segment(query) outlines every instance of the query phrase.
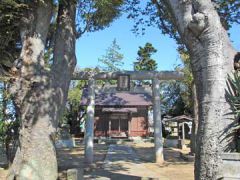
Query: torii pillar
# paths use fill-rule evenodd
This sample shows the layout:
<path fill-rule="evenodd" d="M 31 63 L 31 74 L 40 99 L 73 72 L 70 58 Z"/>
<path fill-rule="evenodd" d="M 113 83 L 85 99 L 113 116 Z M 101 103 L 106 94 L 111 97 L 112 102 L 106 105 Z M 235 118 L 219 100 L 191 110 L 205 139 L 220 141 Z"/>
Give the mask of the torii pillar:
<path fill-rule="evenodd" d="M 85 134 L 84 138 L 85 144 L 85 163 L 90 164 L 92 164 L 94 155 L 93 156 L 93 151 L 94 127 L 94 123 L 95 105 L 95 80 L 92 78 L 90 78 L 88 82 L 88 99 L 89 103 L 87 109 L 87 114 L 85 130 Z"/>
<path fill-rule="evenodd" d="M 154 128 L 154 134 L 155 152 L 155 162 L 161 164 L 164 162 L 163 152 L 163 148 L 162 131 L 162 126 L 161 115 L 160 98 L 160 80 L 156 78 L 155 77 L 152 81 L 153 97 L 153 110 Z"/>

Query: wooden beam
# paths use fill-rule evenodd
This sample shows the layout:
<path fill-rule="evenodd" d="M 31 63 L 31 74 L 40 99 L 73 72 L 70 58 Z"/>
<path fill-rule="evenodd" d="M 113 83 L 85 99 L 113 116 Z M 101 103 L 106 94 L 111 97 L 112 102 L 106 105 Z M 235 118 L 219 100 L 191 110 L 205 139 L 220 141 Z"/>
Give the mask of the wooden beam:
<path fill-rule="evenodd" d="M 98 73 L 92 77 L 96 80 L 107 80 L 112 79 L 117 80 L 118 76 L 123 74 L 128 75 L 130 75 L 130 79 L 133 80 L 149 80 L 153 79 L 168 80 L 179 80 L 183 79 L 183 73 L 175 71 L 159 71 L 161 72 L 155 71 L 120 71 L 116 72 L 102 72 Z M 80 71 L 73 74 L 72 80 L 88 80 L 91 75 L 91 73 L 89 72 Z"/>

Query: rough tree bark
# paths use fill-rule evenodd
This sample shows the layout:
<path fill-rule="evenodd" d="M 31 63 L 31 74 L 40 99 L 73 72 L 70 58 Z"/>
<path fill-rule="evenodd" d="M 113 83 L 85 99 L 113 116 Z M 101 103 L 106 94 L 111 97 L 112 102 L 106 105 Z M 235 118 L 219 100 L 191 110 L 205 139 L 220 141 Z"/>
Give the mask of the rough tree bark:
<path fill-rule="evenodd" d="M 54 60 L 52 68 L 53 87 L 55 91 L 56 95 L 54 101 L 59 105 L 58 112 L 56 115 L 56 119 L 60 119 L 59 118 L 64 109 L 67 98 L 69 86 L 72 76 L 74 70 L 76 65 L 75 47 L 76 37 L 75 19 L 76 17 L 76 8 L 77 2 L 74 0 L 70 0 L 68 1 L 60 1 L 58 14 L 57 27 L 57 31 L 55 37 L 56 38 L 54 48 Z"/>
<path fill-rule="evenodd" d="M 46 109 L 49 105 L 49 103 L 45 104 L 47 99 L 44 91 L 46 85 L 47 75 L 44 69 L 44 64 L 43 57 L 45 46 L 46 37 L 50 23 L 52 9 L 52 5 L 51 1 L 41 2 L 36 1 L 29 3 L 29 9 L 26 13 L 26 15 L 23 19 L 23 24 L 21 28 L 21 35 L 23 47 L 20 56 L 22 60 L 22 66 L 19 72 L 19 76 L 14 83 L 12 88 L 12 92 L 15 93 L 15 104 L 19 107 L 20 111 L 21 126 L 19 136 L 20 145 L 18 149 L 13 163 L 9 172 L 8 179 L 42 179 L 45 177 L 50 177 L 50 179 L 56 178 L 56 174 L 52 173 L 56 171 L 56 159 L 54 157 L 55 152 L 52 143 L 49 137 L 52 132 L 51 120 L 47 116 Z"/>
<path fill-rule="evenodd" d="M 191 154 L 195 154 L 196 150 L 196 139 L 197 135 L 198 123 L 198 102 L 197 97 L 196 86 L 194 82 L 193 81 L 192 88 L 192 93 L 193 109 L 193 115 L 194 113 L 193 118 L 192 126 L 191 137 Z"/>
<path fill-rule="evenodd" d="M 231 141 L 227 135 L 226 128 L 230 128 L 231 121 L 228 113 L 230 109 L 225 97 L 225 91 L 227 75 L 233 68 L 233 60 L 236 53 L 229 40 L 227 33 L 221 24 L 220 19 L 212 4 L 211 0 L 164 0 L 170 11 L 173 17 L 173 21 L 182 39 L 190 53 L 191 61 L 194 77 L 196 83 L 199 106 L 199 121 L 196 156 L 195 163 L 195 179 L 213 180 L 221 177 L 220 171 L 220 153 L 225 150 L 228 150 L 228 146 Z"/>
<path fill-rule="evenodd" d="M 25 179 L 43 180 L 41 179 L 53 180 L 57 180 L 57 163 L 55 150 L 52 137 L 55 133 L 60 115 L 64 107 L 66 99 L 68 87 L 74 67 L 76 63 L 75 52 L 75 21 L 76 6 L 75 1 L 64 1 L 59 3 L 59 10 L 55 45 L 53 69 L 50 72 L 45 70 L 43 57 L 45 48 L 45 43 L 52 14 L 52 1 L 47 0 L 45 1 L 34 1 L 29 4 L 32 9 L 28 10 L 28 15 L 26 18 L 26 26 L 21 31 L 23 45 L 21 54 L 22 64 L 18 77 L 14 84 L 12 92 L 16 91 L 16 104 L 19 108 L 20 112 L 21 125 L 20 132 L 20 146 L 17 151 L 14 161 L 9 174 L 8 179 Z"/>

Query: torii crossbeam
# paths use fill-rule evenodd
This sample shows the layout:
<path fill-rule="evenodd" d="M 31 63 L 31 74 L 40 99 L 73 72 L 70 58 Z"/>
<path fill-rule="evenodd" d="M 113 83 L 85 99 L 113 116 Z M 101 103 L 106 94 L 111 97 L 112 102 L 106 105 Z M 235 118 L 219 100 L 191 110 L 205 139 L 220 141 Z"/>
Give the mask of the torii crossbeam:
<path fill-rule="evenodd" d="M 183 77 L 183 73 L 175 71 L 118 71 L 116 72 L 101 72 L 94 75 L 93 78 L 96 80 L 108 80 L 112 79 L 115 80 L 117 79 L 119 75 L 124 75 L 122 74 L 129 75 L 131 80 L 151 80 L 155 78 L 157 79 L 164 80 L 181 80 Z M 81 71 L 73 74 L 72 80 L 89 80 L 90 76 L 91 76 L 91 72 L 87 72 Z"/>

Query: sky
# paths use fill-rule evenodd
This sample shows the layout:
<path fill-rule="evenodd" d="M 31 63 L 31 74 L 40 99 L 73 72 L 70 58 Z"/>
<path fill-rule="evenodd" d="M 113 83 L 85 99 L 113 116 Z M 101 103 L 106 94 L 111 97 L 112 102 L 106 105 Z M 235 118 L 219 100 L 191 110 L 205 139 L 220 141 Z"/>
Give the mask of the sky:
<path fill-rule="evenodd" d="M 144 46 L 148 42 L 152 43 L 157 50 L 157 52 L 152 57 L 158 64 L 158 70 L 174 70 L 174 66 L 181 64 L 181 61 L 178 54 L 176 50 L 177 46 L 174 40 L 167 35 L 163 35 L 159 29 L 152 27 L 146 29 L 145 35 L 140 35 L 136 36 L 131 30 L 133 28 L 134 22 L 129 20 L 124 16 L 122 16 L 116 20 L 107 28 L 101 31 L 91 33 L 87 33 L 77 40 L 76 46 L 77 64 L 78 68 L 84 68 L 89 67 L 93 68 L 100 64 L 97 60 L 106 54 L 106 50 L 111 44 L 115 37 L 117 42 L 121 49 L 120 51 L 124 56 L 123 60 L 124 64 L 123 69 L 128 70 L 133 70 L 133 62 L 136 61 L 137 56 L 137 52 L 140 46 Z M 240 40 L 239 36 L 240 32 L 240 26 L 234 25 L 230 31 L 229 31 L 231 35 L 230 38 L 235 48 L 240 52 Z"/>

